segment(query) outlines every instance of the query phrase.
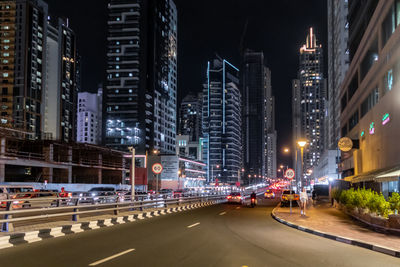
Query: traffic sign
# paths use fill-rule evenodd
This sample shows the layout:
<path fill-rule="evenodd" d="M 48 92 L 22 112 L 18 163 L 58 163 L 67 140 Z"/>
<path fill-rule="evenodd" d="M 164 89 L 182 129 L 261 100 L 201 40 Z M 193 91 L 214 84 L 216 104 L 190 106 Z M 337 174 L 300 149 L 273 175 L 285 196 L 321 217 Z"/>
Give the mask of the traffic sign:
<path fill-rule="evenodd" d="M 285 173 L 285 177 L 291 180 L 292 179 L 295 177 L 295 171 L 292 169 L 287 169 Z"/>
<path fill-rule="evenodd" d="M 163 167 L 160 163 L 156 163 L 152 165 L 152 170 L 154 174 L 159 174 L 163 171 Z"/>

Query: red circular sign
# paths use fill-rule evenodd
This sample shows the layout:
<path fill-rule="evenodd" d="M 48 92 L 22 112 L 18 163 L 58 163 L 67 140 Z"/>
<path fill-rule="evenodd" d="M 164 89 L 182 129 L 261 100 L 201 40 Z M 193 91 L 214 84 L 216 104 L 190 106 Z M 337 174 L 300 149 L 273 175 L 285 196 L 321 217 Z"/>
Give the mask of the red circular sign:
<path fill-rule="evenodd" d="M 293 179 L 295 176 L 295 171 L 292 169 L 287 169 L 285 173 L 285 177 L 289 179 Z"/>
<path fill-rule="evenodd" d="M 160 163 L 156 163 L 152 165 L 152 170 L 154 174 L 160 174 L 163 170 L 163 168 L 161 164 Z"/>

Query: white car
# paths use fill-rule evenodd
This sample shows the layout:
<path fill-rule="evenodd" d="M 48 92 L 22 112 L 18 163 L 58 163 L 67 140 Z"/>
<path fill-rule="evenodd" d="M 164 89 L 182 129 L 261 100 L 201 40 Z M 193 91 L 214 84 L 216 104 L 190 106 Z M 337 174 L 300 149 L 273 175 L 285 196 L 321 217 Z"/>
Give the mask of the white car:
<path fill-rule="evenodd" d="M 227 196 L 227 203 L 230 203 L 243 204 L 244 200 L 245 200 L 243 195 L 239 192 L 233 192 Z"/>

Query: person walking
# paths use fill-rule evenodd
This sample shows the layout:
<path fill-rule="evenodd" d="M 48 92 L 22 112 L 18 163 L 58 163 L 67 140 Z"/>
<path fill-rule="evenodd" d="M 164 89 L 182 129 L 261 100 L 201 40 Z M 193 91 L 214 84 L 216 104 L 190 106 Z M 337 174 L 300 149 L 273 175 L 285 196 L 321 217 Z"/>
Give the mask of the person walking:
<path fill-rule="evenodd" d="M 306 208 L 308 197 L 305 186 L 302 190 L 302 192 L 300 194 L 300 201 L 301 215 L 306 215 Z"/>
<path fill-rule="evenodd" d="M 314 207 L 315 206 L 317 201 L 317 194 L 315 188 L 312 192 L 312 198 Z"/>

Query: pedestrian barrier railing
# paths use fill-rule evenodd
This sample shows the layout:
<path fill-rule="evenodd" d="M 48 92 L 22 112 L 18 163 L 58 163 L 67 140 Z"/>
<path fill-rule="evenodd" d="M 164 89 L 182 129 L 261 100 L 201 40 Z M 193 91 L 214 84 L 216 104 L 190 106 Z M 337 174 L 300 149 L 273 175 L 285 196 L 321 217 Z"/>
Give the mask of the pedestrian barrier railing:
<path fill-rule="evenodd" d="M 226 195 L 212 195 L 184 197 L 175 198 L 157 195 L 150 199 L 145 199 L 149 196 L 139 196 L 135 198 L 135 201 L 131 201 L 130 196 L 98 196 L 84 197 L 85 201 L 90 200 L 90 203 L 81 203 L 83 197 L 47 197 L 8 199 L 0 200 L 3 208 L 0 212 L 0 223 L 2 232 L 14 231 L 14 223 L 19 222 L 23 222 L 29 225 L 35 220 L 46 219 L 69 216 L 71 221 L 78 221 L 80 215 L 86 215 L 112 212 L 115 215 L 122 211 L 141 211 L 152 208 L 166 208 L 174 205 L 178 206 L 196 203 L 226 199 Z M 25 208 L 29 205 L 29 208 Z"/>

